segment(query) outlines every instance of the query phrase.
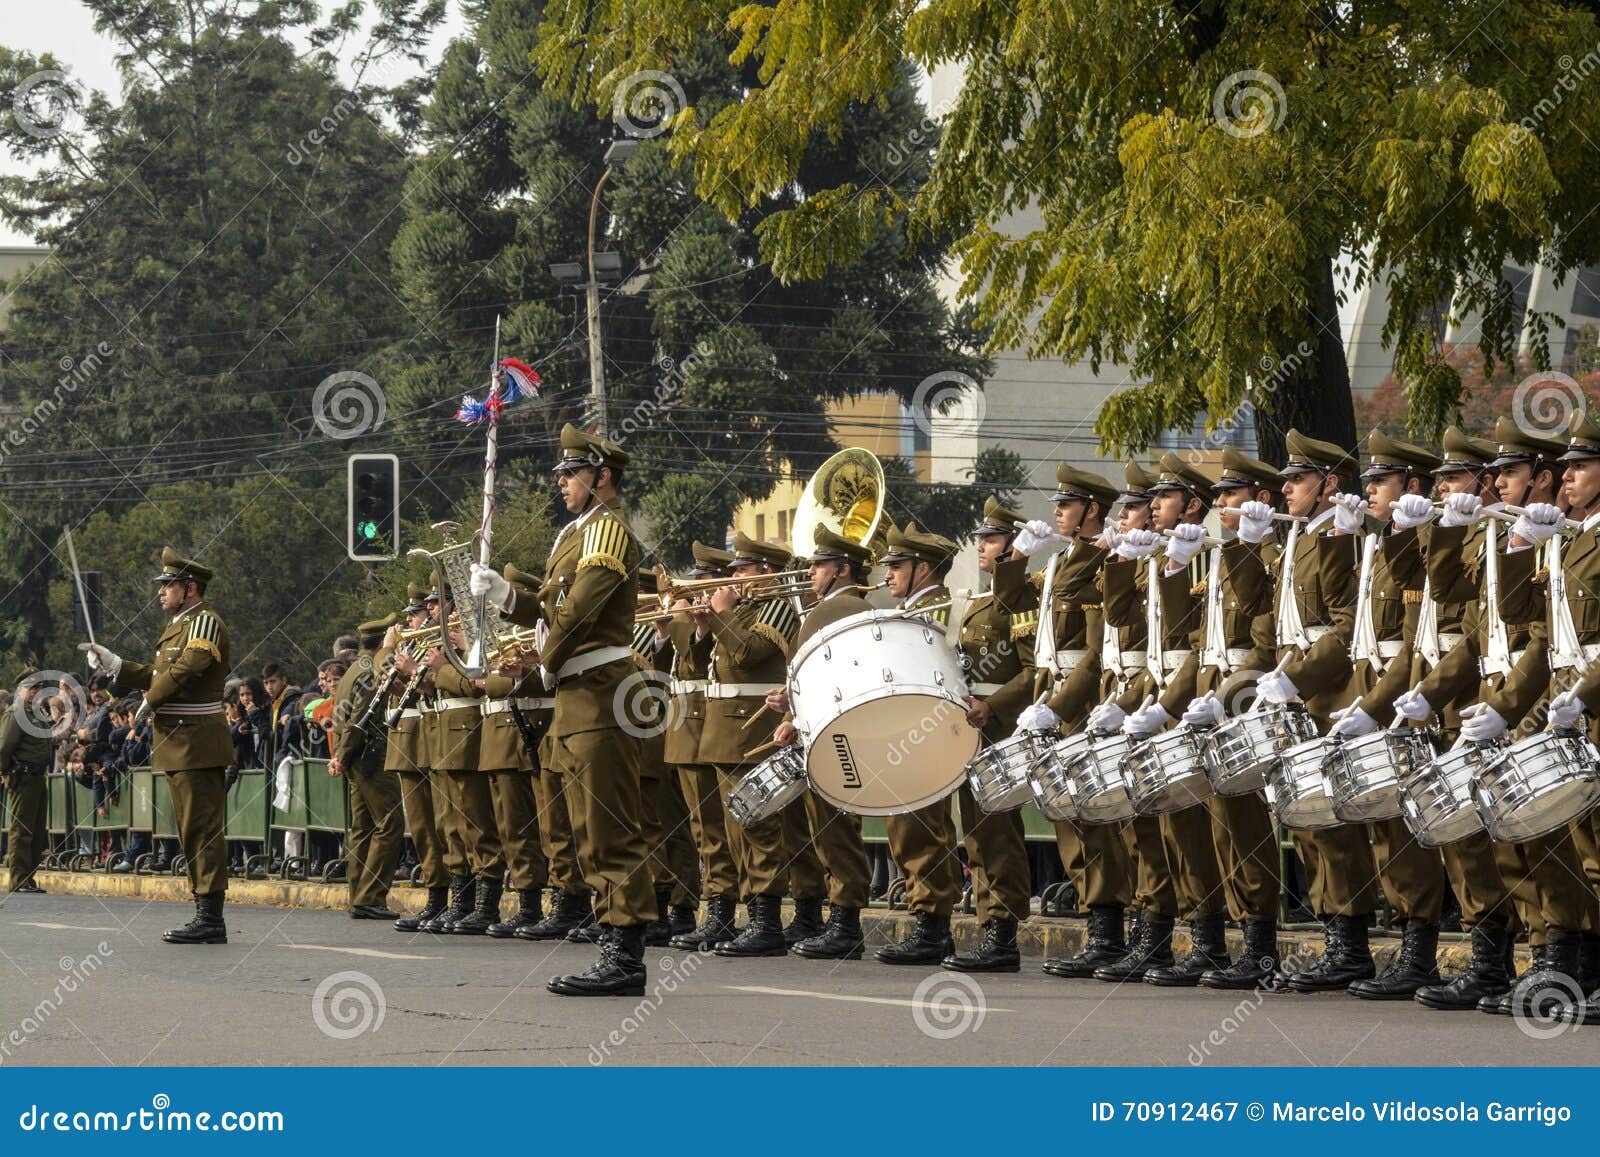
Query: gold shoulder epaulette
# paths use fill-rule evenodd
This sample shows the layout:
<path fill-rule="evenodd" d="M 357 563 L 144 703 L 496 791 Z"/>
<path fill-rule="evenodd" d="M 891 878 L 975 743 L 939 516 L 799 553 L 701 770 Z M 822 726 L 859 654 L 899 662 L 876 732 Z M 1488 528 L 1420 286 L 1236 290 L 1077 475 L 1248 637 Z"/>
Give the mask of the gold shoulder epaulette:
<path fill-rule="evenodd" d="M 628 529 L 621 521 L 602 515 L 585 527 L 578 565 L 579 569 L 592 566 L 602 566 L 626 577 L 628 573 L 626 559 L 630 536 Z"/>
<path fill-rule="evenodd" d="M 202 610 L 190 620 L 190 627 L 185 649 L 199 649 L 208 651 L 216 661 L 221 662 L 220 640 L 221 636 L 221 623 L 213 613 L 208 610 Z"/>
<path fill-rule="evenodd" d="M 1207 581 L 1203 579 L 1192 585 L 1189 592 L 1191 596 L 1199 596 L 1205 594 L 1207 590 Z"/>
<path fill-rule="evenodd" d="M 1549 577 L 1549 571 L 1547 567 L 1541 568 L 1532 575 L 1531 581 L 1536 584 L 1544 584 L 1548 583 Z"/>
<path fill-rule="evenodd" d="M 1419 604 L 1423 602 L 1424 592 L 1419 588 L 1405 588 L 1402 593 L 1403 605 Z"/>
<path fill-rule="evenodd" d="M 1034 636 L 1037 631 L 1039 623 L 1039 613 L 1036 609 L 1030 611 L 1011 615 L 1010 639 L 1014 641 Z"/>
<path fill-rule="evenodd" d="M 1028 575 L 1028 583 L 1033 587 L 1035 591 L 1042 592 L 1044 584 L 1044 571 L 1032 573 Z"/>

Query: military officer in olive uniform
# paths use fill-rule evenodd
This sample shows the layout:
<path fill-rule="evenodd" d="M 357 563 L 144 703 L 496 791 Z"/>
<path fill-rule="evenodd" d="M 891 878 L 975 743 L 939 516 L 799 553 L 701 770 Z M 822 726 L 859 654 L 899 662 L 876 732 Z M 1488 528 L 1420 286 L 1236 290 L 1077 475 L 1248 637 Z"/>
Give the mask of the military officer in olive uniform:
<path fill-rule="evenodd" d="M 381 720 L 374 719 L 367 732 L 355 727 L 378 691 L 376 658 L 388 630 L 397 620 L 392 616 L 360 624 L 357 631 L 360 654 L 343 675 L 334 693 L 332 751 L 327 773 L 344 776 L 350 792 L 350 825 L 347 838 L 350 911 L 352 918 L 394 920 L 399 916 L 387 908 L 389 893 L 404 843 L 404 816 L 400 780 L 387 769 L 387 731 Z"/>
<path fill-rule="evenodd" d="M 224 770 L 233 760 L 233 744 L 221 701 L 229 665 L 229 636 L 224 622 L 203 599 L 214 572 L 168 548 L 162 552 L 162 571 L 153 579 L 159 586 L 159 604 L 171 618 L 157 641 L 153 663 L 127 662 L 100 644 L 82 644 L 92 666 L 107 673 L 118 685 L 145 690 L 145 702 L 152 713 L 152 769 L 166 775 L 190 884 L 196 903 L 196 916 L 188 925 L 164 933 L 166 943 L 227 943 L 223 909 L 227 886 L 225 831 L 226 787 Z"/>
<path fill-rule="evenodd" d="M 576 517 L 556 536 L 538 600 L 523 599 L 503 577 L 486 567 L 473 567 L 472 592 L 501 606 L 512 622 L 531 627 L 542 617 L 548 628 L 540 660 L 555 682 L 556 703 L 546 753 L 562 777 L 580 870 L 596 898 L 597 922 L 604 930 L 598 960 L 581 974 L 553 977 L 546 987 L 560 996 L 643 995 L 645 983 L 644 930 L 656 913 L 641 822 L 639 743 L 621 726 L 619 698 L 634 667 L 630 645 L 636 610 L 641 550 L 622 514 L 621 485 L 627 455 L 620 446 L 567 425 L 561 432 L 562 456 L 556 467 L 557 482 L 568 511 Z"/>
<path fill-rule="evenodd" d="M 399 713 L 388 730 L 385 769 L 394 773 L 399 783 L 408 830 L 417 856 L 422 886 L 426 889 L 427 900 L 421 912 L 399 917 L 394 924 L 398 931 L 413 932 L 447 911 L 449 882 L 444 856 L 444 839 L 434 805 L 435 788 L 431 780 L 430 757 L 419 697 L 414 693 L 410 702 L 401 702 L 405 690 L 416 670 L 414 664 L 408 672 L 396 666 L 386 711 Z M 408 603 L 405 609 L 407 629 L 418 629 L 430 623 L 429 591 L 420 584 L 408 584 Z M 395 662 L 399 628 L 391 628 L 376 660 L 379 669 Z"/>
<path fill-rule="evenodd" d="M 46 847 L 48 832 L 48 797 L 46 777 L 52 760 L 51 721 L 40 702 L 38 672 L 33 668 L 25 669 L 16 686 L 14 701 L 0 718 L 0 784 L 5 790 L 10 808 L 7 860 L 9 891 L 39 895 L 44 891 L 33 878 Z"/>

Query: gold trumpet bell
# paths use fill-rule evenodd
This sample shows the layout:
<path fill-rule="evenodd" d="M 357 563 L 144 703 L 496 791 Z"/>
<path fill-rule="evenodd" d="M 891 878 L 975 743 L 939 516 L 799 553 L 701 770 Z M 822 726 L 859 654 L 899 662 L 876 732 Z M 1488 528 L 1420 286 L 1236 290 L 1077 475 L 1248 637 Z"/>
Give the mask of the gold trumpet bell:
<path fill-rule="evenodd" d="M 797 507 L 794 524 L 792 551 L 796 558 L 809 558 L 816 550 L 815 532 L 819 524 L 850 540 L 867 546 L 876 560 L 886 546 L 885 505 L 886 491 L 882 463 L 868 450 L 848 447 L 827 459 L 808 483 Z"/>

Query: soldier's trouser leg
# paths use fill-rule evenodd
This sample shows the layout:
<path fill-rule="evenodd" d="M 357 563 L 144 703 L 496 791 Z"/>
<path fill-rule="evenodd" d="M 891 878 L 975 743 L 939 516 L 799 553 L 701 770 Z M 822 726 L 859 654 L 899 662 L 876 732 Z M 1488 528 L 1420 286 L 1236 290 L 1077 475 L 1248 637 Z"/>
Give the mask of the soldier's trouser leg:
<path fill-rule="evenodd" d="M 46 777 L 42 774 L 18 774 L 10 776 L 11 787 L 7 793 L 11 814 L 8 835 L 8 854 L 9 886 L 14 889 L 32 878 L 43 856 L 48 834 L 48 797 Z"/>
<path fill-rule="evenodd" d="M 686 765 L 679 769 L 680 783 L 689 809 L 702 869 L 702 890 L 706 897 L 725 895 L 737 897 L 739 892 L 739 871 L 730 842 L 728 827 L 729 822 L 725 814 L 719 787 L 719 777 L 716 768 L 702 765 Z"/>
<path fill-rule="evenodd" d="M 191 889 L 197 896 L 227 891 L 227 877 L 225 831 L 226 792 L 225 776 L 223 768 L 208 768 L 166 772 L 180 845 L 187 860 L 187 874 Z"/>
<path fill-rule="evenodd" d="M 647 766 L 647 770 L 641 775 L 639 825 L 646 849 L 646 866 L 652 882 L 653 892 L 669 886 L 669 873 L 665 858 L 665 836 L 660 813 L 660 766 Z"/>
<path fill-rule="evenodd" d="M 915 811 L 886 817 L 886 834 L 891 856 L 906 875 L 909 912 L 949 917 L 961 894 L 961 873 L 955 845 L 956 837 L 950 799 L 945 799 Z"/>
<path fill-rule="evenodd" d="M 1306 871 L 1310 903 L 1314 914 L 1322 919 L 1338 916 L 1357 916 L 1372 913 L 1377 907 L 1377 886 L 1375 865 L 1365 825 L 1346 824 L 1324 830 L 1294 833 L 1295 845 Z"/>
<path fill-rule="evenodd" d="M 677 907 L 693 907 L 697 902 L 700 891 L 699 861 L 693 836 L 693 827 L 675 768 L 667 768 L 658 785 L 662 820 L 665 830 L 666 851 L 665 856 L 671 888 L 670 905 Z"/>
<path fill-rule="evenodd" d="M 1026 921 L 1030 914 L 1031 874 L 1020 810 L 996 814 L 986 814 L 981 811 L 967 786 L 963 784 L 959 791 L 963 835 L 973 882 L 974 903 L 980 923 L 998 917 Z"/>
<path fill-rule="evenodd" d="M 1166 861 L 1166 853 L 1159 818 L 1154 816 L 1137 816 L 1127 822 L 1135 868 L 1135 906 L 1144 911 L 1171 918 L 1178 916 L 1178 906 L 1175 883 Z"/>
<path fill-rule="evenodd" d="M 625 928 L 641 926 L 656 920 L 657 910 L 639 818 L 641 810 L 638 741 L 617 728 L 553 737 L 558 762 L 566 781 L 566 801 L 582 877 L 594 893 L 597 923 L 608 927 Z"/>
<path fill-rule="evenodd" d="M 1582 873 L 1581 856 L 1567 828 L 1522 843 L 1494 843 L 1494 854 L 1503 880 L 1516 899 L 1518 910 L 1529 927 L 1530 943 L 1542 946 L 1550 931 L 1583 931 L 1592 929 L 1593 896 Z"/>
<path fill-rule="evenodd" d="M 1214 796 L 1208 802 L 1214 841 L 1229 911 L 1236 920 L 1252 917 L 1277 920 L 1281 895 L 1281 863 L 1276 834 L 1267 804 L 1257 793 L 1237 796 Z"/>
<path fill-rule="evenodd" d="M 540 842 L 537 801 L 533 784 L 539 773 L 513 769 L 494 771 L 490 776 L 496 825 L 512 887 L 518 890 L 545 887 L 549 877 L 548 866 Z"/>
<path fill-rule="evenodd" d="M 1423 848 L 1401 818 L 1372 823 L 1372 845 L 1374 864 L 1385 896 L 1397 924 L 1413 919 L 1436 925 L 1440 920 L 1444 896 L 1444 876 L 1441 857 L 1436 850 Z"/>
<path fill-rule="evenodd" d="M 842 812 L 810 790 L 803 795 L 803 803 L 809 822 L 812 842 L 827 874 L 829 902 L 836 908 L 862 909 L 869 903 L 870 868 L 861 832 L 861 816 Z"/>
<path fill-rule="evenodd" d="M 1600 932 L 1600 810 L 1596 810 L 1576 821 L 1569 828 L 1586 879 L 1591 902 L 1590 913 L 1590 924 L 1585 924 L 1584 931 Z"/>
<path fill-rule="evenodd" d="M 458 801 L 463 824 L 463 834 L 472 875 L 481 880 L 499 882 L 503 880 L 506 868 L 496 817 L 490 773 L 475 771 L 467 772 L 449 771 L 448 775 L 452 783 L 452 791 Z"/>
<path fill-rule="evenodd" d="M 404 824 L 399 780 L 393 772 L 379 770 L 367 775 L 357 769 L 345 772 L 349 782 L 351 812 L 347 874 L 350 906 L 386 906 L 394 875 L 403 848 Z"/>
<path fill-rule="evenodd" d="M 429 773 L 435 817 L 441 838 L 441 858 L 447 874 L 454 880 L 472 875 L 464 834 L 464 824 L 454 783 L 447 772 L 435 770 Z"/>
<path fill-rule="evenodd" d="M 1054 823 L 1059 856 L 1067 875 L 1076 890 L 1080 907 L 1112 905 L 1126 907 L 1132 902 L 1133 886 L 1132 863 L 1120 824 L 1079 824 L 1068 820 Z"/>
<path fill-rule="evenodd" d="M 574 895 L 586 892 L 579 870 L 566 792 L 565 779 L 561 769 L 556 764 L 552 741 L 547 738 L 541 745 L 541 767 L 532 784 L 535 792 L 542 849 L 547 861 L 547 879 L 552 888 Z"/>
<path fill-rule="evenodd" d="M 1445 845 L 1440 848 L 1450 886 L 1460 905 L 1463 931 L 1468 931 L 1481 923 L 1497 927 L 1514 928 L 1519 922 L 1510 890 L 1503 880 L 1493 845 L 1486 833 L 1479 832 L 1464 839 Z"/>
<path fill-rule="evenodd" d="M 426 888 L 446 887 L 450 881 L 444 865 L 443 840 L 438 828 L 433 801 L 433 791 L 427 771 L 400 771 L 395 773 L 399 781 L 407 828 L 417 855 L 422 886 Z"/>
<path fill-rule="evenodd" d="M 1159 817 L 1168 868 L 1173 879 L 1180 915 L 1187 917 L 1216 914 L 1225 910 L 1226 901 L 1217 854 L 1213 843 L 1211 814 L 1205 804 L 1196 805 Z"/>
<path fill-rule="evenodd" d="M 784 850 L 788 868 L 790 894 L 796 899 L 821 899 L 827 895 L 827 884 L 822 863 L 811 839 L 811 827 L 804 798 L 791 803 L 778 814 L 782 826 Z"/>
<path fill-rule="evenodd" d="M 757 896 L 782 897 L 789 889 L 789 858 L 786 852 L 781 814 L 748 826 L 741 826 L 729 819 L 728 830 L 741 859 L 742 898 Z M 718 766 L 720 796 L 726 812 L 726 799 L 748 769 L 736 767 Z"/>

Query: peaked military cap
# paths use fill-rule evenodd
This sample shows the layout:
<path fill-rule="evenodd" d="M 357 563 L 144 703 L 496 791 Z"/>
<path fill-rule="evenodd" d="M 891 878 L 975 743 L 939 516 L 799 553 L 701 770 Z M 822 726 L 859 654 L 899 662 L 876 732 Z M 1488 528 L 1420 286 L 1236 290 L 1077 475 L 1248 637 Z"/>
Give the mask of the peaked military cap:
<path fill-rule="evenodd" d="M 1002 534 L 1011 535 L 1016 533 L 1016 524 L 1023 521 L 1021 514 L 1001 504 L 996 496 L 991 496 L 986 500 L 982 521 L 975 532 L 979 536 Z"/>
<path fill-rule="evenodd" d="M 588 433 L 568 422 L 561 431 L 560 440 L 562 455 L 555 468 L 558 473 L 571 471 L 587 466 L 605 466 L 620 470 L 628 460 L 628 455 L 617 443 Z"/>
<path fill-rule="evenodd" d="M 1324 474 L 1335 473 L 1347 478 L 1352 475 L 1355 463 L 1350 454 L 1335 444 L 1306 436 L 1296 429 L 1291 429 L 1286 436 L 1287 462 L 1278 472 L 1279 477 L 1289 477 L 1308 472 L 1316 472 Z"/>
<path fill-rule="evenodd" d="M 37 682 L 36 678 L 40 673 L 38 668 L 30 665 L 25 665 L 17 674 L 14 685 L 19 689 L 25 686 L 33 685 Z"/>
<path fill-rule="evenodd" d="M 211 569 L 191 560 L 184 558 L 171 548 L 164 548 L 162 552 L 162 571 L 152 580 L 160 584 L 178 581 L 194 581 L 202 585 L 208 584 L 215 575 Z"/>
<path fill-rule="evenodd" d="M 733 537 L 733 555 L 729 565 L 733 567 L 764 564 L 771 565 L 774 569 L 781 570 L 787 567 L 791 557 L 788 549 L 781 545 L 752 538 L 737 531 Z"/>
<path fill-rule="evenodd" d="M 856 563 L 867 564 L 871 562 L 871 552 L 868 547 L 836 533 L 824 525 L 817 525 L 814 537 L 814 550 L 810 557 L 811 561 L 846 560 Z"/>
<path fill-rule="evenodd" d="M 732 552 L 705 544 L 697 540 L 692 543 L 692 553 L 694 561 L 690 574 L 698 576 L 714 576 L 726 571 L 734 557 Z"/>
<path fill-rule="evenodd" d="M 920 561 L 934 567 L 942 566 L 950 562 L 957 552 L 956 544 L 941 535 L 918 530 L 914 522 L 907 524 L 903 530 L 891 528 L 887 535 L 887 549 L 880 561 L 886 563 L 900 561 Z"/>
<path fill-rule="evenodd" d="M 1063 462 L 1058 465 L 1057 474 L 1058 488 L 1052 500 L 1057 504 L 1077 500 L 1099 502 L 1104 510 L 1117 500 L 1118 489 L 1106 479 L 1097 474 Z"/>
<path fill-rule="evenodd" d="M 1392 438 L 1375 428 L 1369 434 L 1367 440 L 1368 467 L 1360 476 L 1365 479 L 1391 473 L 1410 471 L 1420 474 L 1431 473 L 1440 463 L 1440 458 L 1422 447 Z"/>
<path fill-rule="evenodd" d="M 392 613 L 382 618 L 362 623 L 358 626 L 357 631 L 360 646 L 364 648 L 374 647 L 381 643 L 388 629 L 396 624 L 399 617 Z"/>
<path fill-rule="evenodd" d="M 1150 488 L 1150 493 L 1155 494 L 1166 490 L 1181 489 L 1198 496 L 1208 493 L 1212 485 L 1211 480 L 1198 470 L 1181 459 L 1176 453 L 1169 451 L 1163 454 L 1159 462 L 1160 470 L 1154 483 Z"/>
<path fill-rule="evenodd" d="M 407 604 L 405 608 L 407 613 L 419 612 L 424 609 L 429 593 L 428 588 L 422 584 L 416 583 L 407 583 Z"/>
<path fill-rule="evenodd" d="M 1569 426 L 1569 440 L 1567 450 L 1559 459 L 1563 461 L 1576 461 L 1600 457 L 1600 424 L 1584 409 L 1574 414 Z"/>
<path fill-rule="evenodd" d="M 1567 449 L 1567 443 L 1527 432 L 1509 417 L 1500 417 L 1493 432 L 1497 446 L 1497 457 L 1487 465 L 1496 468 L 1526 462 L 1544 460 L 1557 461 Z"/>
<path fill-rule="evenodd" d="M 1277 490 L 1279 479 L 1276 469 L 1264 461 L 1246 454 L 1234 447 L 1228 446 L 1222 450 L 1222 469 L 1220 478 L 1211 486 L 1217 492 L 1244 487 L 1257 490 L 1262 489 Z"/>
<path fill-rule="evenodd" d="M 1128 503 L 1141 503 L 1150 501 L 1158 475 L 1135 462 L 1130 461 L 1125 468 L 1125 486 L 1118 496 L 1119 500 Z"/>
<path fill-rule="evenodd" d="M 1442 463 L 1432 471 L 1434 475 L 1458 472 L 1478 472 L 1486 468 L 1497 453 L 1495 444 L 1484 439 L 1470 436 L 1458 426 L 1452 425 L 1445 430 L 1442 442 L 1444 452 Z"/>

